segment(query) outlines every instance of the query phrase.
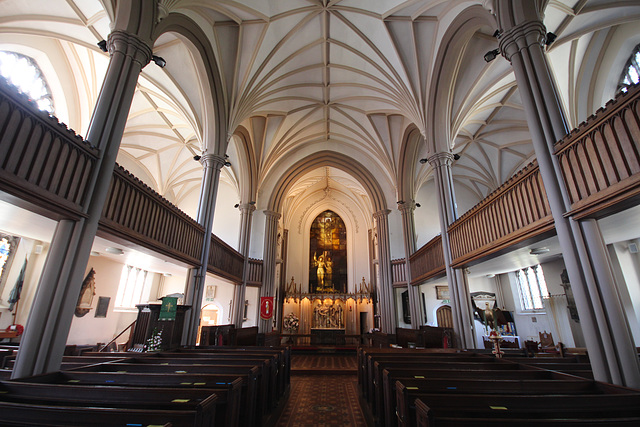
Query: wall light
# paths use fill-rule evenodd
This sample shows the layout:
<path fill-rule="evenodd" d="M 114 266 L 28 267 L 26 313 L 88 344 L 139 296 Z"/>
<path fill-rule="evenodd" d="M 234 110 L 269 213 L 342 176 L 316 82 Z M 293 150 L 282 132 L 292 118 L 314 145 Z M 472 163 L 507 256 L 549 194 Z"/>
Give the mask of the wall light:
<path fill-rule="evenodd" d="M 155 64 L 161 68 L 164 68 L 166 65 L 166 61 L 164 58 L 154 55 L 152 55 L 152 60 Z"/>
<path fill-rule="evenodd" d="M 107 43 L 105 40 L 102 40 L 97 43 L 97 44 L 102 51 L 104 52 L 108 52 Z"/>
<path fill-rule="evenodd" d="M 488 63 L 494 60 L 499 54 L 499 49 L 495 49 L 488 52 L 484 55 L 484 60 Z"/>
<path fill-rule="evenodd" d="M 426 159 L 428 158 L 423 158 L 419 160 L 419 163 L 422 164 L 426 164 L 428 160 Z"/>

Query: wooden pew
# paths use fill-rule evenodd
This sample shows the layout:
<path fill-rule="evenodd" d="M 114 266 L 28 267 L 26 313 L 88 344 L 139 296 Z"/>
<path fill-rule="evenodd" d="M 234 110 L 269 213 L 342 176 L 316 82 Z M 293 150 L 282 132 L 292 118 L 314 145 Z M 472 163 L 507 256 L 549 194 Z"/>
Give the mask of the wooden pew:
<path fill-rule="evenodd" d="M 210 409 L 211 417 L 207 418 L 200 417 L 199 425 L 239 425 L 240 395 L 242 380 L 237 379 L 226 388 L 206 389 L 183 388 L 179 389 L 169 388 L 155 388 L 108 386 L 87 386 L 64 384 L 46 384 L 15 381 L 4 381 L 0 383 L 0 402 L 8 402 L 41 405 L 62 406 L 84 406 L 110 408 L 155 410 L 188 411 L 202 411 L 202 402 L 207 402 L 210 396 L 216 395 L 216 410 Z"/>
<path fill-rule="evenodd" d="M 398 380 L 408 387 L 426 387 L 439 393 L 479 393 L 495 389 L 507 392 L 524 392 L 529 390 L 531 394 L 542 393 L 571 393 L 586 392 L 594 389 L 593 382 L 549 371 L 539 370 L 508 370 L 502 371 L 488 370 L 478 371 L 442 370 L 388 368 L 383 370 L 383 379 L 381 387 L 376 391 L 380 394 L 378 406 L 380 409 L 379 418 L 385 420 L 385 425 L 391 426 L 395 425 L 396 399 L 395 385 Z"/>
<path fill-rule="evenodd" d="M 469 377 L 476 371 L 515 371 L 531 369 L 535 368 L 522 367 L 516 364 L 505 364 L 500 362 L 495 359 L 490 359 L 483 362 L 449 361 L 433 360 L 427 358 L 416 360 L 402 360 L 398 361 L 390 360 L 377 360 L 374 362 L 373 383 L 374 383 L 369 401 L 370 406 L 374 415 L 383 416 L 384 393 L 383 373 L 385 369 L 392 369 L 396 367 L 406 368 L 415 370 L 420 369 L 425 369 L 433 371 L 449 370 L 459 372 L 466 372 Z"/>
<path fill-rule="evenodd" d="M 254 367 L 249 373 L 227 374 L 183 374 L 149 373 L 99 372 L 90 372 L 75 370 L 64 371 L 25 378 L 19 380 L 20 383 L 32 383 L 38 386 L 49 385 L 61 385 L 123 387 L 169 388 L 174 390 L 187 389 L 196 389 L 217 390 L 223 416 L 229 416 L 231 420 L 236 419 L 236 413 L 240 411 L 240 425 L 247 426 L 259 425 L 261 419 L 256 416 L 256 403 L 258 395 L 256 386 L 257 368 Z M 236 408 L 237 390 L 238 385 L 240 389 L 240 409 Z"/>
<path fill-rule="evenodd" d="M 197 410 L 156 410 L 121 408 L 111 408 L 68 406 L 56 406 L 0 401 L 0 412 L 2 416 L 2 421 L 4 425 L 55 426 L 65 427 L 72 426 L 144 426 L 159 425 L 171 427 L 192 426 L 214 426 L 209 420 L 212 416 L 209 408 L 215 408 L 215 395 L 211 395 L 207 402 L 202 402 Z"/>
<path fill-rule="evenodd" d="M 599 383 L 601 388 L 600 393 L 586 394 L 556 394 L 552 395 L 532 394 L 517 395 L 513 394 L 478 394 L 432 393 L 419 389 L 415 390 L 404 385 L 401 381 L 396 381 L 397 417 L 399 427 L 416 425 L 415 400 L 419 399 L 428 406 L 435 417 L 517 419 L 558 419 L 623 418 L 640 418 L 640 391 L 623 388 Z"/>
<path fill-rule="evenodd" d="M 429 407 L 420 399 L 415 399 L 416 419 L 416 427 L 430 427 L 434 426 L 443 427 L 476 427 L 480 425 L 487 425 L 499 427 L 510 427 L 514 426 L 523 427 L 538 427 L 542 426 L 549 427 L 586 426 L 592 427 L 617 426 L 636 426 L 640 425 L 640 417 L 616 418 L 593 418 L 587 419 L 583 418 L 579 419 L 574 418 L 558 419 L 546 419 L 542 418 L 532 419 L 512 418 L 508 419 L 490 418 L 466 418 L 433 416 Z"/>
<path fill-rule="evenodd" d="M 520 365 L 503 363 L 499 359 L 491 358 L 480 358 L 479 361 L 455 360 L 442 360 L 439 358 L 431 358 L 427 357 L 412 359 L 396 359 L 384 357 L 374 359 L 370 381 L 370 392 L 368 400 L 372 408 L 372 413 L 377 414 L 383 399 L 382 384 L 383 379 L 382 375 L 384 368 L 398 367 L 418 369 L 430 369 L 435 370 L 446 369 L 466 372 L 479 370 L 488 371 L 522 370 L 535 369 Z"/>
<path fill-rule="evenodd" d="M 189 373 L 202 374 L 216 374 L 231 373 L 230 369 L 239 367 L 240 371 L 234 369 L 233 373 L 241 373 L 243 368 L 247 371 L 253 367 L 258 367 L 257 384 L 258 396 L 257 409 L 261 415 L 266 415 L 269 410 L 274 407 L 277 399 L 276 393 L 277 379 L 268 361 L 263 360 L 235 359 L 231 358 L 219 359 L 215 361 L 208 360 L 202 364 L 197 364 L 197 359 L 165 359 L 166 362 L 158 363 L 146 358 L 136 358 L 126 362 L 116 362 L 86 366 L 75 369 L 84 371 L 103 372 L 152 373 L 185 374 Z"/>

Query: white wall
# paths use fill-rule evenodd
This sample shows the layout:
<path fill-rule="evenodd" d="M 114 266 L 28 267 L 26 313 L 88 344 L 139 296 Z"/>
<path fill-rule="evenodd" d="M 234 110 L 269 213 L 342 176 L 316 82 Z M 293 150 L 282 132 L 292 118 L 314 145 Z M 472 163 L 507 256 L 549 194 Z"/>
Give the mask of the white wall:
<path fill-rule="evenodd" d="M 137 318 L 137 310 L 128 312 L 114 311 L 115 300 L 121 276 L 123 264 L 101 256 L 91 256 L 85 273 L 85 277 L 92 267 L 95 271 L 95 295 L 92 302 L 92 310 L 83 317 L 78 317 L 74 314 L 68 338 L 66 344 L 87 345 L 94 345 L 99 342 L 107 343 L 132 322 Z M 110 297 L 108 311 L 105 318 L 96 318 L 95 314 L 99 296 Z M 119 342 L 126 342 L 129 334 L 124 334 Z"/>
<path fill-rule="evenodd" d="M 27 321 L 30 310 L 48 251 L 49 244 L 47 243 L 22 237 L 17 247 L 16 251 L 12 264 L 7 271 L 8 275 L 1 297 L 0 304 L 0 331 L 12 324 L 20 324 L 24 326 Z M 28 259 L 24 278 L 22 290 L 20 294 L 20 298 L 14 310 L 17 310 L 15 323 L 13 313 L 8 310 L 8 299 L 16 283 L 25 260 Z M 37 245 L 43 246 L 41 254 L 36 254 L 34 250 Z"/>

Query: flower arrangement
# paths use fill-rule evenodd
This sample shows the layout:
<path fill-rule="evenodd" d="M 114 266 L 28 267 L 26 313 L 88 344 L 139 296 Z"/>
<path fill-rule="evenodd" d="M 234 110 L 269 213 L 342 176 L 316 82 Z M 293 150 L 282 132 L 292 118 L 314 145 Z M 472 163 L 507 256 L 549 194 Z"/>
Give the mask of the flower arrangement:
<path fill-rule="evenodd" d="M 158 331 L 155 327 L 151 336 L 146 342 L 145 347 L 145 351 L 149 352 L 162 351 L 162 336 L 161 338 L 162 330 Z"/>
<path fill-rule="evenodd" d="M 299 324 L 299 318 L 293 313 L 289 313 L 288 315 L 284 317 L 283 322 L 283 327 L 287 332 L 292 333 L 298 330 Z"/>

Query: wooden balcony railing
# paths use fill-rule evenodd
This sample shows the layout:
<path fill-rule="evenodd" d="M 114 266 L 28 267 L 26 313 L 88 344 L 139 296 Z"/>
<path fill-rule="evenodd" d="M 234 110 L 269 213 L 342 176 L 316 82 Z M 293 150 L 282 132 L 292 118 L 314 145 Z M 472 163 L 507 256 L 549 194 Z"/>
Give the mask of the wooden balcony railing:
<path fill-rule="evenodd" d="M 22 200 L 26 200 L 41 209 L 39 213 L 52 217 L 57 214 L 73 218 L 80 218 L 87 199 L 87 186 L 99 151 L 45 112 L 39 110 L 35 105 L 0 78 L 0 189 Z"/>
<path fill-rule="evenodd" d="M 445 275 L 445 268 L 442 244 L 441 236 L 439 234 L 410 256 L 411 285 L 417 285 L 429 279 Z"/>
<path fill-rule="evenodd" d="M 191 265 L 199 265 L 203 242 L 204 230 L 198 223 L 121 167 L 116 166 L 104 206 L 100 223 L 100 233 L 117 236 L 187 263 Z"/>
<path fill-rule="evenodd" d="M 208 271 L 238 283 L 242 283 L 243 275 L 244 257 L 237 251 L 224 242 L 219 238 L 212 234 L 211 246 L 209 252 Z"/>
<path fill-rule="evenodd" d="M 590 215 L 602 215 L 615 212 L 628 206 L 632 199 L 638 200 L 640 196 L 640 85 L 636 85 L 625 94 L 619 95 L 563 139 L 556 144 L 556 151 L 572 205 L 570 215 L 577 219 Z"/>
<path fill-rule="evenodd" d="M 392 284 L 394 287 L 407 286 L 406 269 L 406 263 L 405 258 L 400 259 L 391 260 L 392 274 Z"/>
<path fill-rule="evenodd" d="M 248 263 L 247 280 L 247 285 L 254 286 L 261 286 L 263 277 L 263 260 L 253 259 L 250 258 Z"/>
<path fill-rule="evenodd" d="M 499 253 L 528 239 L 539 236 L 553 229 L 553 221 L 537 163 L 532 163 L 520 171 L 469 211 L 449 226 L 448 230 L 452 254 L 452 267 L 459 267 L 487 256 Z"/>

